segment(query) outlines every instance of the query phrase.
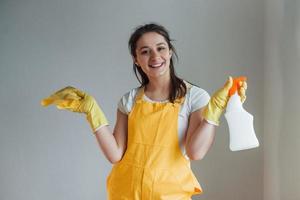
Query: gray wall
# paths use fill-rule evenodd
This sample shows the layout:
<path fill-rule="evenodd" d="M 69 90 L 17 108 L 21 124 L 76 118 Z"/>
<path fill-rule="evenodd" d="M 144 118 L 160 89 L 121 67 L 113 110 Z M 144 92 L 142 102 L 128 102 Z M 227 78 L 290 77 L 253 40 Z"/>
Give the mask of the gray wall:
<path fill-rule="evenodd" d="M 300 55 L 300 0 L 266 0 L 265 25 L 266 23 L 265 34 L 265 74 L 264 78 L 265 82 L 264 94 L 264 142 L 264 200 L 296 200 L 300 199 L 300 172 L 299 174 L 300 165 L 299 154 L 300 150 L 299 123 L 300 125 L 299 111 L 300 113 L 299 103 L 300 93 L 299 95 Z"/>
<path fill-rule="evenodd" d="M 90 0 L 86 1 L 56 0 L 49 1 L 37 0 L 16 1 L 1 0 L 0 5 L 0 159 L 0 199 L 6 200 L 75 199 L 105 199 L 105 180 L 111 166 L 102 154 L 83 115 L 58 110 L 54 107 L 44 108 L 39 105 L 40 100 L 54 91 L 68 85 L 72 85 L 86 91 L 95 97 L 105 112 L 112 126 L 114 125 L 118 99 L 131 88 L 138 85 L 131 68 L 132 62 L 127 47 L 128 38 L 134 27 L 143 23 L 155 21 L 162 24 L 169 29 L 180 58 L 176 66 L 177 73 L 182 77 L 204 88 L 211 94 L 223 84 L 228 76 L 247 75 L 249 86 L 245 108 L 255 116 L 255 129 L 261 144 L 260 148 L 238 152 L 230 152 L 229 147 L 228 127 L 223 117 L 217 132 L 216 140 L 212 149 L 202 161 L 196 161 L 191 164 L 204 190 L 204 194 L 193 199 L 254 200 L 263 200 L 263 179 L 264 169 L 263 165 L 265 142 L 263 120 L 268 120 L 269 124 L 273 123 L 270 118 L 264 118 L 264 38 L 264 2 L 260 0 L 189 1 L 171 0 L 157 1 L 102 1 Z M 286 77 L 295 71 L 287 71 Z M 288 140 L 283 140 L 284 144 L 288 147 Z M 294 89 L 297 85 L 288 85 Z"/>

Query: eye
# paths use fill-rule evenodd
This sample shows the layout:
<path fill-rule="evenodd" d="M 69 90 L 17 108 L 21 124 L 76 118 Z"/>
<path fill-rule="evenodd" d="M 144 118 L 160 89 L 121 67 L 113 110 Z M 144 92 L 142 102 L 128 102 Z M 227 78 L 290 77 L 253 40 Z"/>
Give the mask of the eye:
<path fill-rule="evenodd" d="M 141 54 L 144 55 L 149 53 L 149 50 L 145 50 L 141 51 Z"/>
<path fill-rule="evenodd" d="M 164 47 L 158 47 L 158 51 L 161 51 L 167 49 Z"/>

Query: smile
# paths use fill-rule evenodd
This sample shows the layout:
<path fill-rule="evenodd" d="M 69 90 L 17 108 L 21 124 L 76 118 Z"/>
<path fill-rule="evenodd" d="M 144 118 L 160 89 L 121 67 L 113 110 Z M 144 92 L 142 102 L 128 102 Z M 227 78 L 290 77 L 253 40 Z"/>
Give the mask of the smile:
<path fill-rule="evenodd" d="M 154 68 L 158 68 L 163 66 L 164 62 L 161 62 L 163 63 L 153 65 L 149 65 L 149 67 Z"/>

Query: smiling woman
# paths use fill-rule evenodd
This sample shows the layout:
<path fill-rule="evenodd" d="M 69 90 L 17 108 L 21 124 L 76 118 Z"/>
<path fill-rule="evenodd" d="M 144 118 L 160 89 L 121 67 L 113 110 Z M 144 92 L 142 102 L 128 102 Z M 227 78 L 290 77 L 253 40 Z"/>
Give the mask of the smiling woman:
<path fill-rule="evenodd" d="M 159 34 L 154 32 L 150 32 L 145 34 L 138 40 L 136 54 L 135 63 L 137 66 L 142 68 L 143 72 L 145 72 L 148 78 L 154 78 L 154 79 L 158 76 L 162 76 L 163 74 L 166 80 L 168 77 L 169 67 L 170 63 L 170 59 L 172 55 L 172 50 L 169 50 L 168 46 L 163 37 Z"/>
<path fill-rule="evenodd" d="M 233 83 L 231 76 L 224 86 L 211 97 L 205 90 L 178 77 L 175 72 L 173 61 L 173 57 L 177 55 L 174 47 L 171 42 L 168 32 L 163 26 L 156 24 L 146 24 L 136 28 L 129 40 L 129 46 L 133 62 L 133 69 L 141 85 L 132 89 L 122 96 L 118 104 L 117 119 L 113 134 L 108 127 L 108 123 L 103 112 L 93 97 L 84 92 L 72 87 L 67 87 L 55 93 L 42 101 L 42 105 L 56 104 L 59 109 L 65 109 L 75 112 L 85 113 L 88 121 L 106 158 L 114 165 L 107 179 L 108 200 L 117 200 L 121 199 L 132 200 L 148 199 L 153 200 L 172 200 L 177 199 L 190 200 L 191 196 L 202 193 L 202 189 L 190 166 L 190 160 L 199 160 L 203 158 L 211 147 L 215 136 L 215 129 L 219 122 L 220 117 L 229 99 L 228 93 Z M 246 88 L 242 86 L 238 94 L 244 97 Z"/>
<path fill-rule="evenodd" d="M 186 86 L 183 82 L 183 80 L 177 77 L 174 68 L 174 56 L 178 58 L 176 51 L 172 43 L 168 32 L 163 26 L 156 24 L 145 24 L 147 25 L 142 25 L 136 28 L 136 30 L 131 36 L 129 40 L 129 46 L 130 52 L 134 61 L 133 68 L 136 76 L 140 82 L 142 86 L 148 87 L 149 79 L 155 80 L 155 76 L 159 76 L 164 77 L 162 80 L 168 81 L 169 77 L 171 81 L 171 85 L 161 84 L 170 87 L 164 90 L 170 90 L 169 96 L 165 98 L 173 102 L 177 96 L 184 96 L 186 92 Z M 152 68 L 157 70 L 149 70 Z M 150 90 L 152 88 L 147 88 Z"/>

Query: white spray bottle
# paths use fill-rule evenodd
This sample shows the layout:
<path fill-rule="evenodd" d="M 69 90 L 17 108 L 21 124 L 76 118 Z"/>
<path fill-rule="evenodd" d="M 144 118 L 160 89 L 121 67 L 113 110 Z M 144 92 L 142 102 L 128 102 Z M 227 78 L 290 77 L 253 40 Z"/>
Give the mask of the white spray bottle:
<path fill-rule="evenodd" d="M 233 85 L 229 93 L 230 98 L 227 104 L 225 115 L 229 128 L 230 136 L 230 150 L 235 151 L 244 150 L 254 148 L 260 146 L 254 130 L 253 123 L 253 116 L 244 109 L 242 103 L 238 94 L 237 90 L 239 86 L 239 81 L 246 80 L 246 77 L 240 77 L 233 80 Z"/>

